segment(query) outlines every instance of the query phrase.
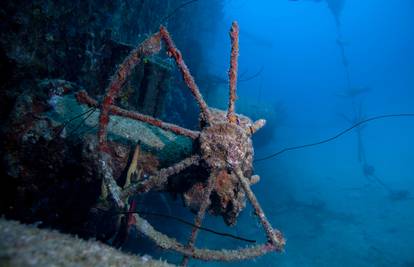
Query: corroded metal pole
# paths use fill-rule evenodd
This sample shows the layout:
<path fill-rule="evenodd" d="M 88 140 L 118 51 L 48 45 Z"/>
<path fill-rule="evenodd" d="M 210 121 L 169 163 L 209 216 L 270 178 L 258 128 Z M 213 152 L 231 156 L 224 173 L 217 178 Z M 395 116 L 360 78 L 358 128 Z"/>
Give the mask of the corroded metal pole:
<path fill-rule="evenodd" d="M 282 251 L 284 247 L 286 242 L 281 232 L 273 228 L 270 223 L 267 219 L 255 195 L 250 188 L 250 184 L 247 178 L 245 178 L 240 168 L 236 168 L 235 171 L 236 176 L 238 177 L 241 184 L 249 199 L 252 204 L 256 214 L 258 217 L 266 233 L 268 239 L 277 251 Z"/>
<path fill-rule="evenodd" d="M 237 22 L 233 22 L 230 30 L 231 46 L 230 68 L 228 73 L 229 77 L 229 103 L 227 115 L 227 118 L 230 123 L 236 123 L 237 119 L 235 112 L 235 102 L 237 97 L 236 95 L 237 79 L 238 67 L 239 45 L 239 28 Z"/>

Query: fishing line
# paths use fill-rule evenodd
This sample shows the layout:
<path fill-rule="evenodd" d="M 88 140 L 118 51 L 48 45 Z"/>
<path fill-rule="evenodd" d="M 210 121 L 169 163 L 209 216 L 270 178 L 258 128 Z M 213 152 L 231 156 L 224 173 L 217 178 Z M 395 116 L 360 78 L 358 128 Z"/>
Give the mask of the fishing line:
<path fill-rule="evenodd" d="M 178 217 L 173 216 L 164 214 L 150 212 L 132 211 L 130 212 L 125 212 L 126 214 L 133 213 L 137 213 L 141 215 L 145 215 L 152 216 L 161 217 L 175 220 L 186 225 L 187 225 L 198 228 L 198 229 L 218 235 L 223 236 L 242 241 L 252 243 L 256 243 L 256 240 L 249 239 L 231 234 L 223 232 L 219 232 L 215 230 L 201 226 L 198 226 L 192 223 Z"/>
<path fill-rule="evenodd" d="M 264 68 L 262 65 L 259 70 L 257 72 L 250 76 L 245 78 L 242 78 L 242 74 L 241 77 L 238 81 L 239 82 L 245 82 L 253 79 L 259 76 L 263 72 Z"/>
<path fill-rule="evenodd" d="M 74 128 L 75 129 L 73 129 L 69 132 L 68 137 L 75 133 L 84 123 L 96 110 L 96 108 L 92 108 L 94 109 L 82 119 Z"/>
<path fill-rule="evenodd" d="M 220 232 L 216 231 L 212 229 L 200 226 L 198 226 L 190 222 L 175 216 L 158 213 L 151 212 L 135 211 L 126 211 L 124 212 L 114 212 L 115 215 L 124 214 L 132 214 L 136 213 L 140 215 L 154 216 L 159 217 L 176 220 L 177 221 L 183 224 L 198 228 L 198 229 L 218 235 L 223 236 L 242 241 L 252 243 L 256 243 L 256 240 L 249 239 L 231 234 L 230 233 Z M 104 212 L 108 212 L 107 210 L 99 208 L 96 208 L 96 209 Z"/>
<path fill-rule="evenodd" d="M 91 108 L 81 113 L 77 115 L 76 115 L 65 122 L 64 122 L 58 132 L 57 132 L 56 136 L 59 136 L 65 128 L 67 126 L 72 122 L 77 119 L 84 116 L 85 115 L 89 113 L 93 113 L 96 109 L 97 108 Z M 89 114 L 88 116 L 90 116 Z"/>
<path fill-rule="evenodd" d="M 187 1 L 181 4 L 176 7 L 169 13 L 160 20 L 157 26 L 166 22 L 173 16 L 181 9 L 186 6 L 196 2 L 199 0 L 189 0 L 191 1 Z"/>
<path fill-rule="evenodd" d="M 358 122 L 346 129 L 331 137 L 317 142 L 301 145 L 289 147 L 283 149 L 279 151 L 264 157 L 254 160 L 254 162 L 258 162 L 267 160 L 275 157 L 285 152 L 304 148 L 311 147 L 327 143 L 336 139 L 352 130 L 357 127 L 363 124 L 376 120 L 395 117 L 414 117 L 414 113 L 403 113 L 399 114 L 392 114 L 380 115 L 368 118 Z"/>

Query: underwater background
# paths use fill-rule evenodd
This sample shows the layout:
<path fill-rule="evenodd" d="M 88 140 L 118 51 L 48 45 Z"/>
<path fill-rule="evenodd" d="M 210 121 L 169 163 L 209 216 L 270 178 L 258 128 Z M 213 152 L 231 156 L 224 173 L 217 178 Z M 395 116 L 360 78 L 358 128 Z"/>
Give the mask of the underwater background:
<path fill-rule="evenodd" d="M 329 1 L 232 1 L 225 6 L 227 20 L 236 19 L 240 25 L 240 69 L 264 69 L 259 78 L 238 85 L 239 102 L 260 106 L 270 106 L 282 112 L 271 136 L 264 136 L 267 145 L 255 147 L 256 159 L 288 147 L 315 142 L 334 136 L 357 120 L 381 114 L 412 112 L 414 96 L 414 21 L 413 17 L 414 5 L 412 1 Z M 413 118 L 396 118 L 367 123 L 360 131 L 353 131 L 326 144 L 283 153 L 271 159 L 255 163 L 255 169 L 262 180 L 254 188 L 272 224 L 283 232 L 287 239 L 286 252 L 280 255 L 267 255 L 252 262 L 239 264 L 248 266 L 413 266 L 414 237 L 413 196 L 398 198 L 391 195 L 397 191 L 413 192 L 414 165 Z M 237 226 L 243 234 L 258 235 L 247 215 L 239 221 Z M 383 184 L 364 173 L 364 164 L 371 165 Z M 347 97 L 342 92 L 349 88 L 367 88 L 366 92 Z M 364 158 L 359 158 L 360 149 L 364 150 Z M 227 51 L 223 45 L 220 51 Z"/>
<path fill-rule="evenodd" d="M 1 4 L 1 71 L 6 77 L 1 80 L 2 173 L 0 214 L 8 218 L 110 243 L 98 230 L 106 227 L 90 217 L 89 210 L 99 196 L 100 184 L 96 181 L 72 179 L 70 174 L 84 168 L 89 159 L 79 164 L 80 151 L 77 147 L 86 134 L 95 133 L 91 124 L 71 126 L 62 141 L 34 138 L 34 133 L 22 141 L 13 139 L 25 124 L 16 119 L 23 113 L 20 97 L 39 93 L 30 104 L 46 96 L 49 116 L 59 122 L 61 97 L 43 92 L 52 88 L 84 89 L 92 96 L 101 97 L 116 67 L 133 47 L 164 24 L 170 32 L 209 106 L 226 110 L 228 103 L 228 75 L 231 45 L 228 31 L 233 21 L 237 21 L 240 28 L 240 48 L 236 112 L 256 120 L 263 118 L 268 122 L 253 138 L 254 154 L 254 173 L 260 175 L 260 181 L 252 188 L 272 226 L 280 230 L 286 239 L 286 247 L 282 253 L 270 253 L 252 260 L 232 262 L 207 262 L 191 259 L 188 266 L 414 266 L 414 0 L 266 0 L 118 1 L 71 1 L 15 1 Z M 171 60 L 150 58 L 134 72 L 124 94 L 118 98 L 121 106 L 191 129 L 198 128 L 198 108 Z M 195 215 L 183 203 L 179 192 L 151 192 L 135 198 L 142 212 L 165 214 L 192 221 Z M 221 216 L 206 215 L 202 226 L 264 243 L 267 237 L 248 203 L 239 215 L 235 226 L 228 227 Z M 183 255 L 161 249 L 134 229 L 130 229 L 128 238 L 118 246 L 122 251 L 164 260 L 179 265 Z M 148 219 L 156 229 L 185 243 L 192 227 L 167 218 L 148 215 Z M 196 246 L 216 249 L 244 247 L 247 243 L 200 230 Z M 185 149 L 179 150 L 171 145 L 173 152 L 147 149 L 156 156 L 162 168 L 190 153 Z M 27 143 L 34 144 L 40 139 L 45 150 L 38 152 Z M 58 162 L 62 171 L 51 171 L 50 162 Z M 38 183 L 37 179 L 48 172 L 47 182 Z M 59 182 L 51 173 L 58 176 L 65 172 L 64 182 Z M 46 158 L 51 155 L 49 159 L 33 164 L 33 159 Z M 36 126 L 43 135 L 47 126 Z M 390 117 L 370 119 L 383 114 Z M 369 119 L 359 126 L 354 124 Z"/>
<path fill-rule="evenodd" d="M 248 105 L 269 106 L 281 112 L 270 136 L 263 136 L 267 144 L 255 147 L 256 159 L 288 147 L 316 142 L 335 135 L 356 121 L 380 114 L 412 112 L 414 96 L 414 21 L 413 17 L 414 5 L 412 1 L 329 1 L 230 1 L 225 8 L 226 17 L 229 21 L 235 19 L 240 23 L 240 69 L 263 69 L 259 78 L 239 84 L 238 95 L 241 103 Z M 412 138 L 414 131 L 412 118 L 380 120 L 364 125 L 363 129 L 351 132 L 325 144 L 293 151 L 288 151 L 273 158 L 255 163 L 255 169 L 262 179 L 254 188 L 272 224 L 283 232 L 287 240 L 286 251 L 280 255 L 267 255 L 252 262 L 243 262 L 238 266 L 414 266 L 413 253 L 414 220 L 412 211 L 414 204 L 412 196 L 399 198 L 391 195 L 397 191 L 413 192 L 414 186 L 414 143 Z M 258 234 L 248 217 L 243 215 L 237 226 L 240 232 L 254 236 Z M 344 97 L 345 88 L 367 88 L 366 92 Z M 364 164 L 372 166 L 381 183 L 364 173 Z M 365 155 L 358 157 L 361 149 Z M 224 44 L 219 51 L 226 51 Z"/>

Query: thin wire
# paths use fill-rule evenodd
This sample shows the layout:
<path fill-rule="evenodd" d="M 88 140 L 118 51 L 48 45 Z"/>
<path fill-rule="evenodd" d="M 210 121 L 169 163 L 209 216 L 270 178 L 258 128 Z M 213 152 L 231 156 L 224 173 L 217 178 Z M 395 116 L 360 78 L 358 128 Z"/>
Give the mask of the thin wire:
<path fill-rule="evenodd" d="M 248 77 L 239 79 L 239 82 L 245 82 L 253 79 L 259 76 L 263 72 L 264 68 L 262 65 L 261 67 L 257 72 L 252 75 Z"/>
<path fill-rule="evenodd" d="M 91 112 L 93 113 L 94 112 L 96 108 L 91 108 L 87 110 L 86 111 L 81 113 L 77 115 L 76 115 L 65 122 L 63 123 L 60 129 L 56 134 L 56 136 L 59 136 L 62 132 L 65 127 L 69 125 L 69 123 L 70 123 L 75 120 Z"/>
<path fill-rule="evenodd" d="M 198 229 L 218 235 L 229 237 L 233 239 L 235 239 L 251 243 L 256 243 L 256 240 L 249 239 L 231 234 L 230 233 L 220 232 L 202 226 L 198 226 L 181 218 L 169 215 L 157 213 L 147 212 L 135 211 L 137 212 L 125 212 L 128 213 L 138 213 L 141 215 L 145 215 L 154 216 L 172 219 L 180 222 L 187 225 L 198 228 Z"/>
<path fill-rule="evenodd" d="M 132 214 L 136 213 L 140 215 L 145 215 L 154 216 L 171 219 L 175 220 L 189 226 L 195 227 L 201 230 L 212 233 L 217 235 L 229 237 L 233 239 L 239 240 L 251 243 L 256 243 L 256 240 L 249 239 L 231 234 L 229 233 L 219 232 L 206 227 L 198 226 L 190 222 L 175 216 L 168 215 L 159 213 L 148 212 L 138 211 L 127 211 L 125 212 L 115 212 L 115 214 Z M 99 210 L 105 212 L 109 212 L 105 210 L 100 208 L 96 208 Z"/>
<path fill-rule="evenodd" d="M 175 8 L 168 14 L 160 20 L 159 24 L 163 24 L 164 23 L 173 16 L 182 8 L 193 3 L 199 1 L 197 0 L 189 0 L 191 1 L 187 1 L 179 5 Z"/>
<path fill-rule="evenodd" d="M 94 109 L 87 115 L 76 125 L 74 129 L 72 129 L 68 135 L 68 137 L 75 133 L 82 125 L 96 110 L 96 108 L 92 108 Z"/>
<path fill-rule="evenodd" d="M 254 160 L 254 162 L 258 162 L 267 160 L 275 157 L 285 152 L 315 146 L 323 144 L 332 141 L 345 134 L 357 127 L 363 124 L 376 120 L 385 119 L 383 118 L 400 117 L 414 117 L 414 113 L 402 113 L 400 114 L 392 114 L 380 115 L 368 118 L 356 123 L 350 127 L 329 138 L 316 142 L 303 145 L 296 146 L 285 148 L 277 152 L 261 158 Z"/>

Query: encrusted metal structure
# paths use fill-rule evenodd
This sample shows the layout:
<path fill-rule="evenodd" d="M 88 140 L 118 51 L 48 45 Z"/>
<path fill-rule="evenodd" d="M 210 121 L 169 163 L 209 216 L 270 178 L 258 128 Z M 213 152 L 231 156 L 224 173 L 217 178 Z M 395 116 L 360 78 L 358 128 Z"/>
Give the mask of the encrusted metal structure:
<path fill-rule="evenodd" d="M 187 243 L 183 244 L 157 231 L 143 218 L 136 214 L 130 216 L 129 223 L 134 224 L 139 231 L 151 239 L 160 247 L 177 251 L 183 255 L 182 266 L 187 265 L 189 258 L 195 258 L 205 260 L 241 260 L 256 257 L 272 251 L 282 251 L 285 244 L 282 234 L 271 226 L 252 190 L 251 185 L 259 181 L 259 177 L 253 174 L 253 156 L 254 152 L 251 137 L 254 133 L 264 126 L 265 120 L 252 121 L 248 117 L 235 113 L 238 54 L 239 47 L 238 40 L 239 30 L 237 23 L 233 22 L 230 32 L 231 44 L 232 43 L 229 75 L 230 93 L 228 111 L 223 111 L 208 107 L 186 65 L 179 50 L 175 46 L 166 28 L 161 27 L 159 31 L 148 38 L 130 54 L 118 68 L 107 89 L 107 93 L 101 104 L 87 95 L 85 91 L 78 92 L 77 96 L 78 102 L 101 109 L 98 134 L 101 174 L 108 195 L 119 209 L 125 209 L 128 197 L 132 195 L 165 188 L 169 178 L 194 165 L 201 167 L 209 173 L 208 178 L 204 181 L 194 183 L 190 189 L 183 195 L 188 205 L 198 210 L 194 220 L 194 225 Z M 200 131 L 193 131 L 173 124 L 167 123 L 152 117 L 117 107 L 114 102 L 133 68 L 145 57 L 159 52 L 163 41 L 168 55 L 176 62 L 185 82 L 197 102 L 200 109 Z M 198 144 L 197 153 L 169 167 L 159 170 L 157 174 L 141 180 L 122 189 L 116 183 L 110 168 L 110 157 L 107 139 L 107 128 L 110 115 L 116 115 L 138 120 L 171 132 L 191 138 Z M 228 224 L 234 224 L 238 214 L 245 206 L 246 196 L 251 203 L 267 237 L 267 243 L 233 250 L 218 250 L 200 249 L 195 247 L 196 238 L 204 217 L 207 210 L 211 209 L 213 193 L 215 197 L 216 213 L 222 214 Z"/>

